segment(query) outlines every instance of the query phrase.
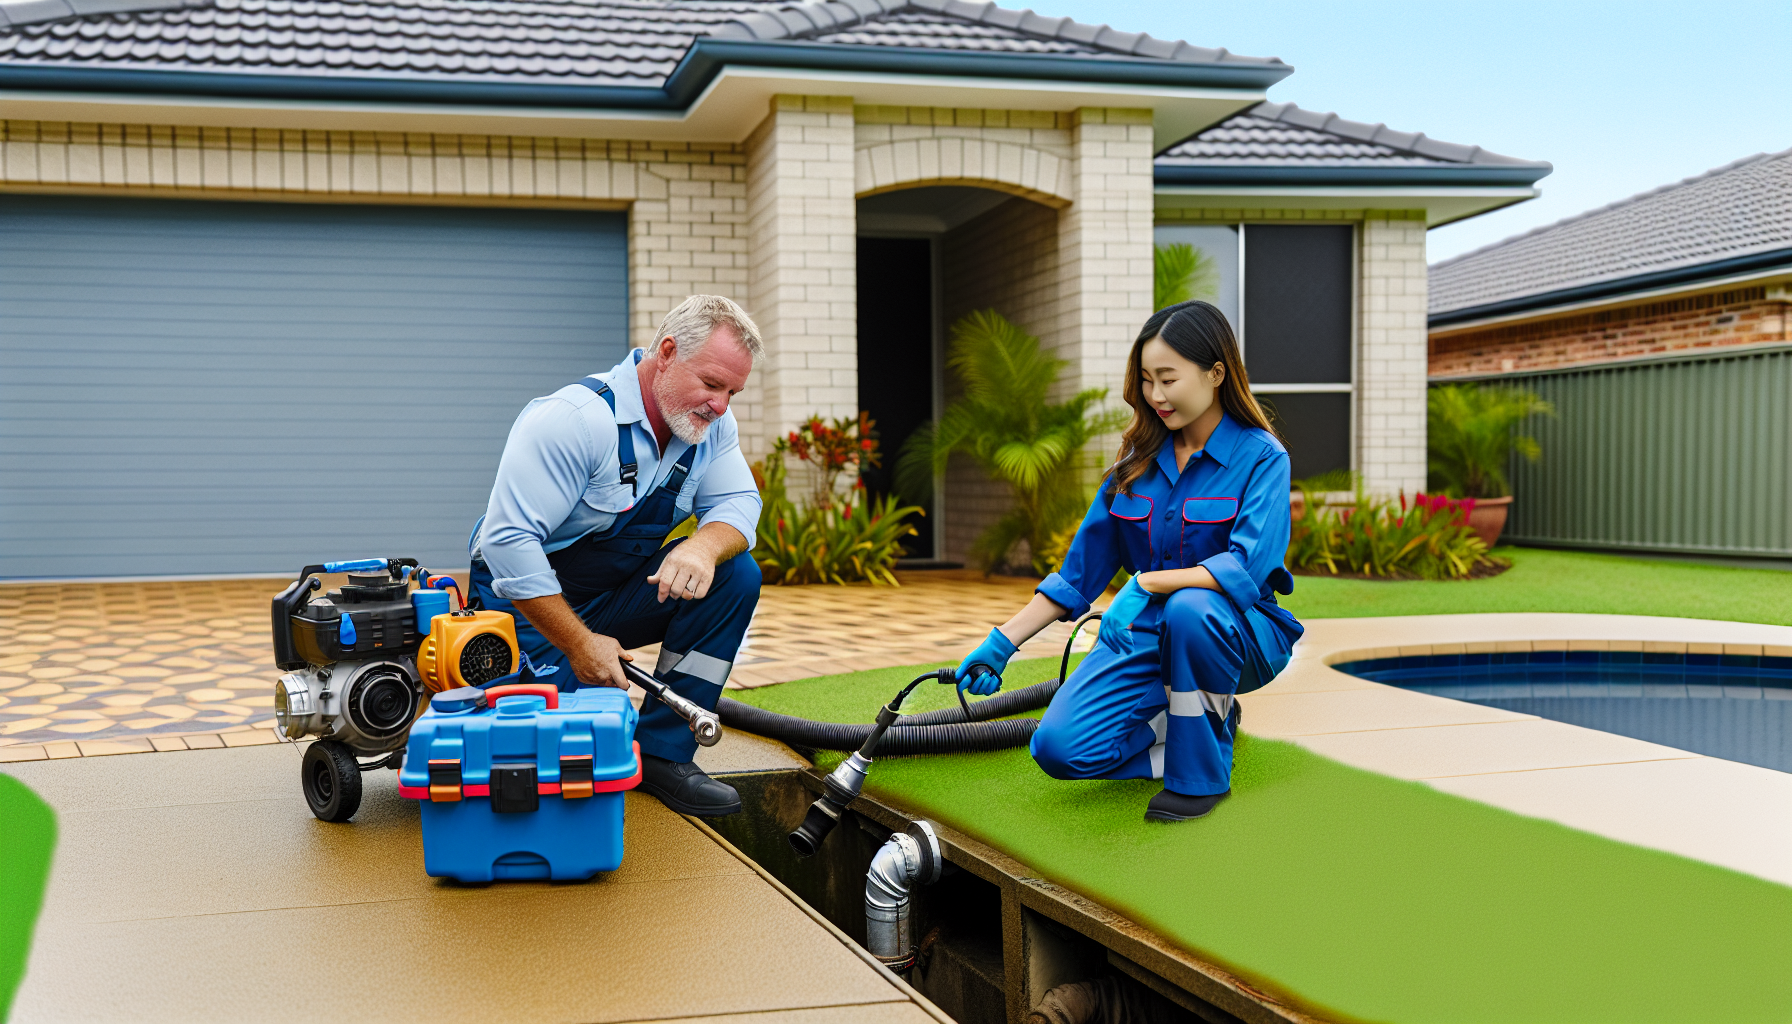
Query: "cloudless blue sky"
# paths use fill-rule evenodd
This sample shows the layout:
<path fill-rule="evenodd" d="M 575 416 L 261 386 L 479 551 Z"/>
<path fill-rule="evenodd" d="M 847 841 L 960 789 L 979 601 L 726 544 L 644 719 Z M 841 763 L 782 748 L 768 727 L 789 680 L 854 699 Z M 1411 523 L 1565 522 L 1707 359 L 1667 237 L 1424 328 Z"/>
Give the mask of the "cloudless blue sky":
<path fill-rule="evenodd" d="M 1792 149 L 1792 0 L 1690 0 L 1677 4 L 1523 0 L 1378 0 L 1374 3 L 1294 0 L 1005 0 L 1004 6 L 1021 7 L 1250 55 L 1280 57 L 1296 68 L 1268 97 L 1357 120 L 1553 163 L 1556 170 L 1540 182 L 1542 197 L 1430 232 L 1429 257 L 1433 262 L 1759 152 Z"/>

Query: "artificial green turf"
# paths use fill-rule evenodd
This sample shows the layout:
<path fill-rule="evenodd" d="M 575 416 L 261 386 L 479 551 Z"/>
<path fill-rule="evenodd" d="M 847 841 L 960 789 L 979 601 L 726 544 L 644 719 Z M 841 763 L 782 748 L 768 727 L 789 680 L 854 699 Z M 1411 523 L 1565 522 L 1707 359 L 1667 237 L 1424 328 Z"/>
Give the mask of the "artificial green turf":
<path fill-rule="evenodd" d="M 1309 576 L 1296 577 L 1294 593 L 1280 601 L 1299 618 L 1313 618 L 1504 612 L 1573 612 L 1672 616 L 1792 625 L 1792 573 L 1643 559 L 1616 555 L 1503 547 L 1498 553 L 1513 560 L 1512 568 L 1498 576 L 1477 580 L 1444 582 L 1360 580 Z"/>
<path fill-rule="evenodd" d="M 12 776 L 0 774 L 0 1021 L 6 1020 L 11 1002 L 24 973 L 30 947 L 33 929 L 42 901 L 56 836 L 56 821 L 53 811 L 22 783 Z"/>
<path fill-rule="evenodd" d="M 1747 1022 L 1792 1020 L 1792 888 L 1676 856 L 1624 844 L 1342 765 L 1294 745 L 1244 735 L 1239 742 L 1231 797 L 1203 821 L 1147 825 L 1141 814 L 1157 783 L 1052 781 L 1021 751 L 881 760 L 867 786 L 877 796 L 977 837 L 1017 858 L 1043 876 L 1124 912 L 1186 947 L 1321 1015 L 1344 1020 L 1427 1022 Z M 923 665 L 807 680 L 734 694 L 764 708 L 825 720 L 863 722 Z M 1056 675 L 1055 659 L 1014 663 L 1006 675 L 1010 687 Z M 946 705 L 951 688 L 925 683 L 915 710 Z"/>

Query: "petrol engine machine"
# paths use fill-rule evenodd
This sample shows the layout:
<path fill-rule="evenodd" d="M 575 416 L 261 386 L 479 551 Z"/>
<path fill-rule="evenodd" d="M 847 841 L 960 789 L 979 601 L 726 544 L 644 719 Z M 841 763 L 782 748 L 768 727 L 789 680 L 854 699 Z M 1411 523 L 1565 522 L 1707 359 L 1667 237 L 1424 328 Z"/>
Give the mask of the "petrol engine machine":
<path fill-rule="evenodd" d="M 284 673 L 275 687 L 276 726 L 288 741 L 314 737 L 304 754 L 300 782 L 309 807 L 320 820 L 347 822 L 361 805 L 362 773 L 387 768 L 402 769 L 413 725 L 429 709 L 428 698 L 440 698 L 438 712 L 457 715 L 471 708 L 495 710 L 500 687 L 530 686 L 533 694 L 556 689 L 546 678 L 554 669 L 537 670 L 519 650 L 514 620 L 508 613 L 469 609 L 453 577 L 432 574 L 411 558 L 374 558 L 309 565 L 272 601 L 273 658 Z M 713 746 L 722 734 L 718 717 L 679 696 L 650 674 L 624 661 L 628 678 L 688 720 L 700 744 Z M 325 573 L 347 573 L 342 588 L 314 598 Z M 451 604 L 450 589 L 461 599 Z"/>

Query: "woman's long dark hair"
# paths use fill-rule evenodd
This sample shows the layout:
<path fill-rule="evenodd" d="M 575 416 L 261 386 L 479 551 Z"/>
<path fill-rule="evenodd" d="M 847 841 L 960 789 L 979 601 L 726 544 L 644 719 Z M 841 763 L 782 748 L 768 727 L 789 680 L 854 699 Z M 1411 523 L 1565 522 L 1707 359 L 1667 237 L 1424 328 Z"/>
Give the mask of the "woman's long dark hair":
<path fill-rule="evenodd" d="M 1245 426 L 1276 432 L 1252 393 L 1234 332 L 1223 314 L 1212 304 L 1196 300 L 1170 306 L 1152 315 L 1142 328 L 1128 356 L 1123 398 L 1134 410 L 1134 418 L 1123 434 L 1119 456 L 1111 472 L 1119 490 L 1130 495 L 1132 484 L 1149 468 L 1170 432 L 1144 396 L 1141 362 L 1142 346 L 1160 336 L 1175 352 L 1207 371 L 1216 363 L 1223 363 L 1226 372 L 1217 394 L 1223 411 Z"/>

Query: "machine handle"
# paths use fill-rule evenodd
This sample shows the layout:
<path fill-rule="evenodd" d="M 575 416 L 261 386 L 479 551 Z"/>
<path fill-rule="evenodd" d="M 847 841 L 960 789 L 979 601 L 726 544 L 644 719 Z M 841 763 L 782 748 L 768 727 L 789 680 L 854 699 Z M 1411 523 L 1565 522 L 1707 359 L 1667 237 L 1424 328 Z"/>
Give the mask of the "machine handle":
<path fill-rule="evenodd" d="M 370 571 L 386 571 L 388 567 L 387 560 L 382 558 L 363 559 L 329 562 L 323 563 L 323 571 L 330 573 Z"/>
<path fill-rule="evenodd" d="M 524 695 L 542 696 L 547 700 L 547 709 L 558 709 L 559 691 L 554 685 L 543 683 L 518 683 L 495 686 L 485 690 L 487 706 L 495 709 L 500 698 L 505 696 Z"/>

